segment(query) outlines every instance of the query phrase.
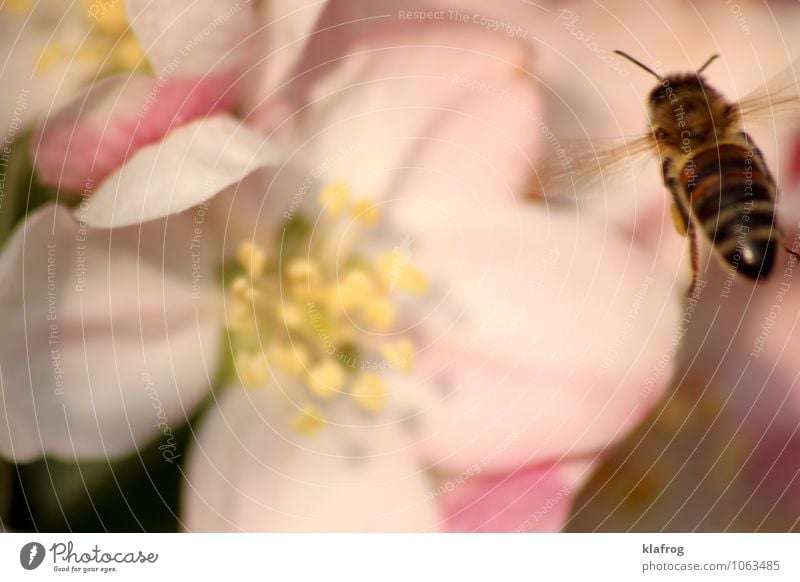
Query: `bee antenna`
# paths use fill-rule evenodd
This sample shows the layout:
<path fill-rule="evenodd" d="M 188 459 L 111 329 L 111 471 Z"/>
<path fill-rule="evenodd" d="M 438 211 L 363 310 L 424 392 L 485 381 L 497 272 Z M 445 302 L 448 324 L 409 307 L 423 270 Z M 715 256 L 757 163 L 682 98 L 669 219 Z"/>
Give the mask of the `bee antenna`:
<path fill-rule="evenodd" d="M 619 50 L 614 50 L 613 52 L 625 58 L 656 77 L 659 81 L 663 81 L 664 79 L 663 77 L 636 59 L 624 52 Z"/>
<path fill-rule="evenodd" d="M 716 54 L 712 56 L 697 70 L 697 75 L 699 75 L 715 60 L 721 55 L 717 54 Z"/>

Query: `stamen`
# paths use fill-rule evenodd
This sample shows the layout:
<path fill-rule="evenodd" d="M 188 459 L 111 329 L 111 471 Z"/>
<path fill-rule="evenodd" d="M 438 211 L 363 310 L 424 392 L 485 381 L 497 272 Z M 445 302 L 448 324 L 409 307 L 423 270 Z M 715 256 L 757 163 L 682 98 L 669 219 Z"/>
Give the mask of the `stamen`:
<path fill-rule="evenodd" d="M 82 62 L 100 64 L 108 57 L 108 46 L 106 42 L 98 39 L 89 38 L 79 46 L 77 56 Z"/>
<path fill-rule="evenodd" d="M 370 300 L 374 295 L 376 288 L 374 280 L 364 269 L 358 268 L 354 268 L 347 271 L 338 286 L 335 296 L 335 302 L 339 304 L 346 310 L 352 310 Z"/>
<path fill-rule="evenodd" d="M 23 15 L 29 13 L 33 5 L 33 0 L 6 0 L 4 7 L 8 9 L 12 13 L 18 15 Z"/>
<path fill-rule="evenodd" d="M 250 354 L 245 352 L 241 352 L 237 354 L 236 363 L 237 371 L 243 386 L 247 388 L 255 388 L 260 387 L 266 384 L 269 377 L 269 367 L 266 357 L 262 354 Z"/>
<path fill-rule="evenodd" d="M 372 228 L 376 226 L 380 220 L 381 214 L 379 207 L 369 199 L 362 199 L 355 202 L 351 209 L 351 216 L 358 221 L 364 226 L 368 228 Z"/>
<path fill-rule="evenodd" d="M 410 252 L 399 248 L 381 258 L 378 263 L 378 271 L 384 285 L 388 290 L 405 292 L 417 295 L 424 295 L 428 289 L 427 279 L 421 271 L 410 265 Z"/>
<path fill-rule="evenodd" d="M 356 256 L 346 257 L 341 264 L 330 264 L 330 249 L 325 246 L 325 229 L 305 229 L 302 219 L 294 218 L 291 238 L 281 247 L 282 257 L 273 257 L 256 241 L 247 241 L 237 248 L 235 271 L 228 287 L 228 320 L 229 338 L 240 380 L 245 387 L 266 387 L 273 373 L 279 385 L 282 377 L 302 386 L 301 411 L 291 420 L 296 431 L 305 435 L 315 434 L 326 425 L 322 411 L 334 400 L 348 400 L 365 412 L 378 413 L 386 407 L 389 397 L 383 378 L 362 364 L 382 357 L 395 368 L 407 372 L 411 369 L 415 350 L 413 343 L 406 337 L 383 338 L 376 335 L 391 332 L 398 317 L 394 293 L 423 294 L 427 289 L 427 281 L 422 273 L 410 264 L 412 256 L 410 239 L 403 239 L 398 247 L 374 264 Z M 319 194 L 328 219 L 340 216 L 351 200 L 350 186 L 345 182 L 335 182 Z M 378 208 L 370 200 L 362 199 L 352 204 L 349 216 L 342 221 L 356 220 L 365 226 L 375 226 L 380 216 Z"/>
<path fill-rule="evenodd" d="M 415 348 L 414 344 L 409 339 L 401 339 L 396 342 L 387 344 L 381 348 L 381 352 L 384 358 L 394 367 L 406 372 L 410 371 L 413 363 Z"/>
<path fill-rule="evenodd" d="M 368 302 L 363 308 L 362 315 L 366 321 L 370 323 L 376 332 L 387 332 L 395 322 L 396 316 L 396 311 L 394 306 L 387 297 L 376 297 Z"/>
<path fill-rule="evenodd" d="M 309 404 L 302 407 L 300 411 L 294 418 L 292 423 L 294 430 L 303 435 L 308 436 L 312 436 L 316 434 L 324 427 L 325 423 L 324 416 L 321 410 L 315 406 Z"/>
<path fill-rule="evenodd" d="M 135 36 L 131 33 L 126 33 L 119 41 L 113 51 L 113 61 L 120 70 L 133 71 L 142 68 L 146 63 L 146 56 L 143 49 Z"/>
<path fill-rule="evenodd" d="M 326 359 L 310 368 L 307 375 L 307 383 L 310 390 L 318 397 L 324 399 L 329 399 L 342 392 L 345 381 L 345 373 L 341 365 L 332 359 Z"/>
<path fill-rule="evenodd" d="M 128 29 L 128 23 L 125 11 L 124 2 L 117 0 L 83 0 L 85 7 L 88 22 L 95 26 L 102 32 L 109 35 L 119 36 Z"/>
<path fill-rule="evenodd" d="M 343 211 L 349 203 L 351 196 L 349 183 L 342 181 L 332 183 L 323 189 L 319 196 L 319 200 L 325 211 L 331 218 L 337 218 Z"/>
<path fill-rule="evenodd" d="M 269 356 L 274 363 L 282 372 L 292 376 L 298 376 L 307 369 L 310 356 L 306 348 L 299 344 L 286 346 L 276 343 L 269 348 Z"/>
<path fill-rule="evenodd" d="M 279 315 L 282 322 L 285 327 L 291 330 L 298 330 L 303 329 L 307 321 L 305 316 L 300 307 L 292 303 L 285 303 L 279 307 Z"/>
<path fill-rule="evenodd" d="M 35 70 L 38 75 L 48 74 L 59 61 L 69 59 L 72 52 L 83 63 L 96 66 L 96 74 L 126 72 L 144 69 L 148 66 L 144 52 L 136 37 L 130 29 L 122 0 L 82 0 L 84 11 L 84 24 L 90 30 L 74 35 L 70 26 L 67 33 L 58 26 L 53 39 L 42 51 L 37 61 Z M 33 1 L 29 0 L 6 0 L 4 6 L 17 13 L 28 13 L 32 9 Z"/>
<path fill-rule="evenodd" d="M 383 379 L 375 373 L 363 373 L 355 381 L 351 389 L 351 394 L 355 402 L 364 409 L 370 412 L 379 412 L 385 408 L 387 397 L 387 393 Z"/>
<path fill-rule="evenodd" d="M 57 41 L 53 41 L 46 46 L 40 53 L 35 69 L 36 73 L 42 75 L 46 74 L 52 70 L 59 60 L 60 60 L 64 57 L 65 51 L 64 45 Z"/>
<path fill-rule="evenodd" d="M 250 242 L 246 242 L 241 244 L 237 252 L 237 258 L 240 264 L 249 275 L 251 279 L 256 279 L 262 276 L 266 267 L 267 262 L 266 257 L 266 253 L 264 249 Z"/>
<path fill-rule="evenodd" d="M 305 283 L 308 285 L 315 286 L 321 284 L 321 270 L 318 264 L 314 261 L 307 259 L 294 259 L 289 262 L 286 270 L 289 281 L 293 283 Z"/>

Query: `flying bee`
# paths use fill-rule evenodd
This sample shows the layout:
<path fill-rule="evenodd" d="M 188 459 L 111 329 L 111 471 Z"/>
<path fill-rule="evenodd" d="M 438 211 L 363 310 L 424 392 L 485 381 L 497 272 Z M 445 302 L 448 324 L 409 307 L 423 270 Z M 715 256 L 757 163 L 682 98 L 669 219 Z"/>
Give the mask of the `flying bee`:
<path fill-rule="evenodd" d="M 719 55 L 712 56 L 697 71 L 663 76 L 622 51 L 614 51 L 656 77 L 658 83 L 649 95 L 647 103 L 651 131 L 644 136 L 605 147 L 586 143 L 558 159 L 552 157 L 537 169 L 538 184 L 532 189 L 531 196 L 548 196 L 546 192 L 571 184 L 573 188 L 584 185 L 601 175 L 654 152 L 659 154 L 664 185 L 672 197 L 672 213 L 678 231 L 689 238 L 692 274 L 691 294 L 696 285 L 700 266 L 698 232 L 708 239 L 714 253 L 723 264 L 752 280 L 765 279 L 772 269 L 778 245 L 797 258 L 798 254 L 788 248 L 776 219 L 777 187 L 761 152 L 743 128 L 745 119 L 760 113 L 772 113 L 784 106 L 797 106 L 800 102 L 791 66 L 762 89 L 737 103 L 729 102 L 703 78 L 702 73 Z"/>

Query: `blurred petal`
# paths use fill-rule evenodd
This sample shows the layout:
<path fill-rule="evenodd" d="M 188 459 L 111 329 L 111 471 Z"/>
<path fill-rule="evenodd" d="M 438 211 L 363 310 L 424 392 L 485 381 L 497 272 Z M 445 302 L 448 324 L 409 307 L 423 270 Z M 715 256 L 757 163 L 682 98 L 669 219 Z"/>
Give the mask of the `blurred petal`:
<path fill-rule="evenodd" d="M 205 284 L 212 281 L 202 252 L 195 267 L 189 251 L 194 226 L 189 220 L 154 223 L 142 228 L 107 231 L 90 230 L 75 221 L 69 209 L 50 205 L 31 214 L 9 242 L 0 260 L 0 298 L 7 330 L 0 345 L 0 377 L 3 395 L 0 404 L 0 452 L 21 463 L 45 453 L 65 458 L 109 457 L 123 454 L 158 438 L 169 444 L 171 436 L 206 393 L 217 366 L 221 309 L 217 293 Z M 208 275 L 193 288 L 190 274 Z"/>
<path fill-rule="evenodd" d="M 187 529 L 191 531 L 420 531 L 438 528 L 438 505 L 424 499 L 430 487 L 425 474 L 393 426 L 350 427 L 329 425 L 314 437 L 301 437 L 288 428 L 291 415 L 296 412 L 277 386 L 271 385 L 264 391 L 246 391 L 237 387 L 227 393 L 205 419 L 189 463 L 184 508 Z"/>
<path fill-rule="evenodd" d="M 589 476 L 593 461 L 587 460 L 561 462 L 555 465 L 526 467 L 510 474 L 486 476 L 480 475 L 480 467 L 476 466 L 477 477 L 462 473 L 445 482 L 439 489 L 444 491 L 443 502 L 447 516 L 446 527 L 447 531 L 470 532 L 552 532 L 560 530 L 567 519 L 575 494 Z"/>
<path fill-rule="evenodd" d="M 155 70 L 158 75 L 173 75 L 185 77 L 197 77 L 232 70 L 241 64 L 243 42 L 250 30 L 253 19 L 252 3 L 233 0 L 171 0 L 167 3 L 153 0 L 126 0 L 126 10 L 133 29 Z"/>
<path fill-rule="evenodd" d="M 247 78 L 251 86 L 242 96 L 247 112 L 259 106 L 262 99 L 267 98 L 285 82 L 289 81 L 293 75 L 293 71 L 309 41 L 320 14 L 329 0 L 302 0 L 301 2 L 285 0 L 271 0 L 260 4 L 258 11 L 258 19 L 261 25 L 251 41 L 251 50 L 257 55 L 253 69 L 247 72 Z"/>
<path fill-rule="evenodd" d="M 229 186 L 238 182 L 256 170 L 268 165 L 281 165 L 282 155 L 259 135 L 227 116 L 216 116 L 193 122 L 170 133 L 158 144 L 146 147 L 138 152 L 123 166 L 102 183 L 89 202 L 85 213 L 86 219 L 90 225 L 101 227 L 125 226 L 181 212 L 199 204 Z"/>
<path fill-rule="evenodd" d="M 468 156 L 470 147 L 476 147 L 474 129 L 492 132 L 496 119 L 515 120 L 518 131 L 509 136 L 503 136 L 506 125 L 495 129 L 492 139 L 506 139 L 505 152 L 495 154 L 489 147 L 480 150 L 498 161 L 509 149 L 508 144 L 529 145 L 536 137 L 529 131 L 521 144 L 517 141 L 525 124 L 520 122 L 536 102 L 533 80 L 525 71 L 529 49 L 522 43 L 467 26 L 433 26 L 404 22 L 391 26 L 376 26 L 354 46 L 338 47 L 340 59 L 325 61 L 287 87 L 282 97 L 266 101 L 253 120 L 263 129 L 274 132 L 275 139 L 283 142 L 326 180 L 344 179 L 351 182 L 357 195 L 384 198 L 402 186 L 406 174 L 438 139 L 443 128 L 460 123 L 462 130 L 448 160 L 464 165 L 455 154 L 455 149 Z M 500 172 L 520 161 L 506 157 L 494 172 Z M 509 91 L 516 102 L 502 101 L 503 91 Z M 297 107 L 294 114 L 287 107 Z"/>
<path fill-rule="evenodd" d="M 223 75 L 211 76 L 198 80 L 156 80 L 144 75 L 119 75 L 95 84 L 68 106 L 47 120 L 40 129 L 35 144 L 36 165 L 42 180 L 45 184 L 70 190 L 88 192 L 137 152 L 141 147 L 158 142 L 169 132 L 189 122 L 232 108 L 233 102 L 229 77 Z"/>
<path fill-rule="evenodd" d="M 625 435 L 659 399 L 670 378 L 671 362 L 678 341 L 679 303 L 667 277 L 651 269 L 651 258 L 614 232 L 593 223 L 579 223 L 571 213 L 494 208 L 484 216 L 467 217 L 470 205 L 437 207 L 437 199 L 418 204 L 418 217 L 428 208 L 424 223 L 440 221 L 438 229 L 413 230 L 415 266 L 435 277 L 432 283 L 444 297 L 439 303 L 432 302 L 427 313 L 417 313 L 416 326 L 420 340 L 415 374 L 425 400 L 418 405 L 417 434 L 425 459 L 457 472 L 490 455 L 494 472 L 513 470 L 524 464 L 548 462 L 602 449 Z M 500 443 L 509 444 L 493 455 Z"/>
<path fill-rule="evenodd" d="M 57 0 L 40 0 L 22 9 L 15 9 L 7 5 L 3 6 L 0 21 L 0 76 L 5 96 L 0 101 L 0 130 L 5 136 L 11 129 L 15 132 L 35 122 L 49 111 L 56 109 L 74 96 L 81 86 L 96 73 L 97 64 L 81 59 L 70 58 L 69 53 L 77 48 L 84 39 L 86 25 L 80 3 Z M 53 52 L 64 52 L 64 58 L 53 59 L 44 66 L 42 56 L 49 45 Z"/>

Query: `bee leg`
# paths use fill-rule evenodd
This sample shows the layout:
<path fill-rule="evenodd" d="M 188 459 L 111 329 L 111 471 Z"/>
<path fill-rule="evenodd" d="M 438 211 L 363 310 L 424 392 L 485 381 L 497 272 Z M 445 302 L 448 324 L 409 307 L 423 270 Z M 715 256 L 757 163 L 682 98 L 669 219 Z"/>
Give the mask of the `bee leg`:
<path fill-rule="evenodd" d="M 692 274 L 692 280 L 687 292 L 687 297 L 691 298 L 697 286 L 700 260 L 699 251 L 699 245 L 696 231 L 693 224 L 690 220 L 686 222 L 686 234 L 690 243 L 690 255 Z"/>
<path fill-rule="evenodd" d="M 680 199 L 674 194 L 675 200 L 672 209 L 672 214 L 675 225 L 679 233 L 687 237 L 690 243 L 690 258 L 692 273 L 692 278 L 691 283 L 687 291 L 687 297 L 691 299 L 697 285 L 699 269 L 699 247 L 696 230 L 690 218 L 680 204 Z"/>

